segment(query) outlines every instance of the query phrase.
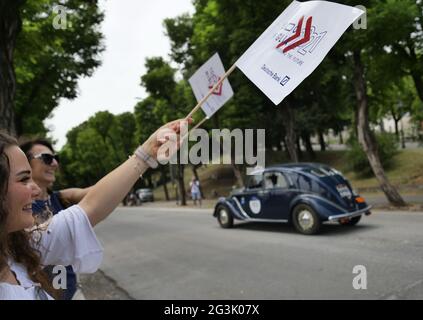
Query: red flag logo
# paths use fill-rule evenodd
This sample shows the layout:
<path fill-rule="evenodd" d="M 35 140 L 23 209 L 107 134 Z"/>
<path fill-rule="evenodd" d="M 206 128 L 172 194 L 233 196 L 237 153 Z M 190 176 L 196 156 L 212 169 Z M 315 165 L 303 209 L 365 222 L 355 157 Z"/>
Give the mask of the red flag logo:
<path fill-rule="evenodd" d="M 212 93 L 212 94 L 220 96 L 222 95 L 222 90 L 223 82 L 221 82 Z M 215 84 L 211 85 L 209 85 L 208 88 L 211 89 L 213 88 Z M 221 77 L 219 77 L 216 83 L 219 81 L 220 81 Z"/>
<path fill-rule="evenodd" d="M 297 47 L 310 41 L 311 35 L 312 20 L 312 16 L 307 19 L 304 35 L 304 37 L 294 42 L 287 46 L 283 49 L 283 53 L 285 53 Z M 290 37 L 277 45 L 276 49 L 277 49 L 300 37 L 301 35 L 302 27 L 304 19 L 304 15 L 303 17 L 301 17 L 297 25 L 297 28 L 295 34 Z"/>

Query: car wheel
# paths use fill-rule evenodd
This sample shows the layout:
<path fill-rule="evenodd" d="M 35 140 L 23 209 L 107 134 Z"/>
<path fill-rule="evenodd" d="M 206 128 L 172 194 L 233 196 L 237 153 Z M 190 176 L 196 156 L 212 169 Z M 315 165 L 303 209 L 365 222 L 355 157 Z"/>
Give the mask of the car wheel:
<path fill-rule="evenodd" d="M 314 209 L 309 206 L 304 204 L 300 204 L 295 207 L 293 211 L 292 221 L 297 231 L 303 234 L 307 235 L 316 234 L 320 229 L 321 225 L 321 221 L 319 217 L 316 213 Z"/>
<path fill-rule="evenodd" d="M 217 219 L 219 223 L 222 228 L 229 228 L 233 227 L 233 218 L 229 211 L 225 206 L 221 205 L 217 207 Z"/>
<path fill-rule="evenodd" d="M 354 217 L 346 221 L 341 220 L 340 219 L 339 224 L 346 226 L 353 226 L 357 224 L 361 219 L 361 214 L 360 216 Z"/>

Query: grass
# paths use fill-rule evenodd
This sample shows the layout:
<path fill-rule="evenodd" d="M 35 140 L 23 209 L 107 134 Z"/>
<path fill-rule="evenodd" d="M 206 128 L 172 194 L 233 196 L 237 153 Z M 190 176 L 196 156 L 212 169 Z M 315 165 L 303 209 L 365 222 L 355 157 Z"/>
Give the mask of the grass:
<path fill-rule="evenodd" d="M 403 194 L 423 195 L 423 149 L 406 149 L 400 151 L 393 159 L 391 168 L 386 170 L 387 177 L 399 190 Z M 205 195 L 206 199 L 216 198 L 220 196 L 227 196 L 230 191 L 236 186 L 236 180 L 231 165 L 204 165 L 197 170 L 203 191 Z M 382 194 L 380 190 L 379 185 L 375 177 L 365 178 L 361 177 L 348 169 L 348 162 L 345 156 L 345 151 L 337 151 L 330 150 L 323 152 L 316 152 L 316 159 L 312 161 L 327 164 L 341 171 L 350 181 L 352 185 L 359 193 L 363 193 L 375 195 Z M 274 152 L 266 152 L 266 165 L 289 162 L 285 153 L 278 151 Z M 188 186 L 193 174 L 190 166 L 186 166 L 184 173 L 185 184 L 187 193 L 189 190 Z M 155 199 L 159 200 L 165 200 L 163 186 L 160 186 L 154 190 Z M 175 197 L 175 192 L 171 184 L 171 182 L 166 185 L 173 200 Z M 311 161 L 304 152 L 301 162 Z"/>
<path fill-rule="evenodd" d="M 391 168 L 386 171 L 389 181 L 400 189 L 419 189 L 423 184 L 423 149 L 407 149 L 399 152 L 393 159 Z M 374 189 L 379 189 L 377 181 L 375 177 L 366 178 L 362 178 L 353 172 L 346 172 L 347 177 L 356 188 L 370 191 Z"/>

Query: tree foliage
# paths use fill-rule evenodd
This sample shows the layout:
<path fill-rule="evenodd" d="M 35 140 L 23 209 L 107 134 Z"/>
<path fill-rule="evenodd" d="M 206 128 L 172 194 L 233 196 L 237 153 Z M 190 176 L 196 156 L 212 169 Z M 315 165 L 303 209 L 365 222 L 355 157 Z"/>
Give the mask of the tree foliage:
<path fill-rule="evenodd" d="M 135 119 L 132 113 L 128 112 L 117 115 L 114 115 L 106 111 L 100 111 L 78 126 L 70 130 L 67 134 L 67 142 L 60 152 L 61 158 L 61 172 L 59 182 L 60 186 L 69 186 L 86 187 L 94 184 L 101 178 L 130 156 L 137 145 L 134 139 L 135 123 Z"/>
<path fill-rule="evenodd" d="M 99 28 L 104 16 L 99 10 L 96 1 L 71 0 L 61 1 L 60 4 L 65 8 L 66 20 L 60 20 L 58 15 L 59 11 L 54 12 L 58 2 L 51 0 L 28 0 L 21 8 L 22 29 L 17 39 L 14 57 L 16 77 L 16 87 L 15 110 L 17 135 L 23 134 L 46 133 L 47 129 L 43 126 L 43 121 L 49 117 L 61 98 L 74 99 L 78 93 L 78 80 L 82 77 L 91 76 L 96 67 L 100 66 L 100 54 L 104 48 L 101 41 L 102 37 Z M 59 29 L 54 28 L 54 21 L 65 28 Z"/>

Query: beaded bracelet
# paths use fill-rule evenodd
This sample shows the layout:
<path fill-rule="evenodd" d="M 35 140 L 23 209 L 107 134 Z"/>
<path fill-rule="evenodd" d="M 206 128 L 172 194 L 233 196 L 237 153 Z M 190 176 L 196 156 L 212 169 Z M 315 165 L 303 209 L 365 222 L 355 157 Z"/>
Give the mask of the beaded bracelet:
<path fill-rule="evenodd" d="M 129 158 L 127 159 L 131 159 L 131 158 L 135 159 L 136 163 L 133 168 L 134 168 L 135 172 L 136 170 L 140 177 L 140 178 L 144 178 L 143 177 L 142 173 L 138 173 L 140 172 L 144 171 L 143 170 L 142 166 L 141 161 L 139 161 L 137 157 L 135 155 L 131 155 L 127 157 Z"/>
<path fill-rule="evenodd" d="M 144 150 L 142 146 L 139 146 L 136 150 L 134 154 L 140 159 L 145 162 L 148 166 L 154 169 L 158 167 L 158 162 L 149 154 Z"/>

